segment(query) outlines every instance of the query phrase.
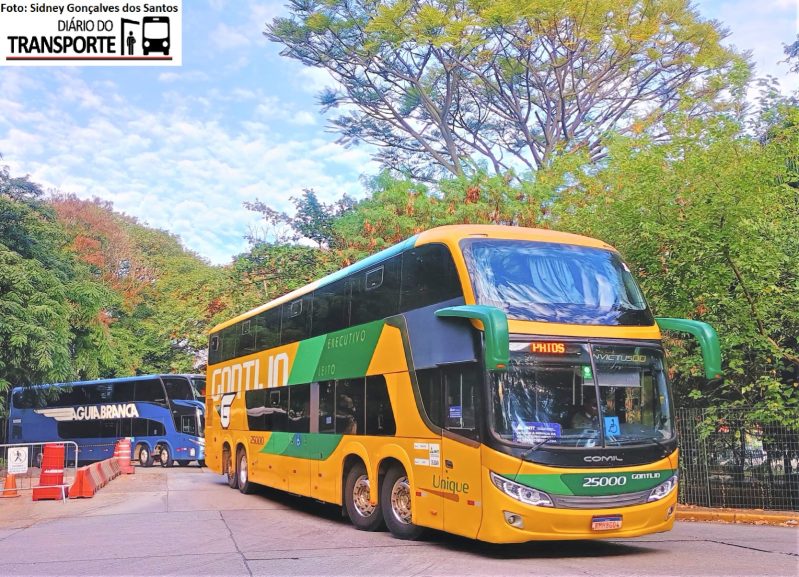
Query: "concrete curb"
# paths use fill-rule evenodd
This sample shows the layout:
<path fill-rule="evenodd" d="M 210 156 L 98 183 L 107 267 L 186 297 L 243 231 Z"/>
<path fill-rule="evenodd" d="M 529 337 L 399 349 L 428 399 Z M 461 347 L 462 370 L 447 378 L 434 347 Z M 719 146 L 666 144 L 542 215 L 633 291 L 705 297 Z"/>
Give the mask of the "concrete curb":
<path fill-rule="evenodd" d="M 676 519 L 680 521 L 720 522 L 733 523 L 743 523 L 761 525 L 773 525 L 799 527 L 799 512 L 754 510 L 750 509 L 736 509 L 706 508 L 682 505 L 678 505 Z"/>

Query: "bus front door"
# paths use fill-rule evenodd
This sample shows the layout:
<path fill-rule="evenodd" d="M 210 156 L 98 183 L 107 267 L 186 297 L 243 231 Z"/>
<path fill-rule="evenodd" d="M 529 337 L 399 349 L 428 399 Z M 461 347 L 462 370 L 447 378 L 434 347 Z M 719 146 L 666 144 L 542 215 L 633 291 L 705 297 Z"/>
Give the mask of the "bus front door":
<path fill-rule="evenodd" d="M 476 538 L 482 518 L 481 455 L 479 439 L 480 403 L 479 373 L 476 364 L 467 364 L 446 369 L 444 373 L 445 427 L 442 435 L 441 454 L 442 472 L 438 485 L 444 500 L 444 530 L 471 538 Z"/>

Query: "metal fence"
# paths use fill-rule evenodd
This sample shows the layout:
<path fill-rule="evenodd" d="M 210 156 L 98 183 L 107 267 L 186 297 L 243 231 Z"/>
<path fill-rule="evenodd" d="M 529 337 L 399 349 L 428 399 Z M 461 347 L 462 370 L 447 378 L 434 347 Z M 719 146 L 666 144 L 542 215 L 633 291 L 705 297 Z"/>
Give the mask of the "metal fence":
<path fill-rule="evenodd" d="M 75 481 L 77 470 L 78 449 L 76 443 L 71 441 L 60 441 L 56 443 L 32 443 L 0 444 L 0 482 L 2 486 L 0 490 L 0 497 L 5 498 L 23 492 L 31 492 L 36 488 L 49 489 L 56 489 L 62 499 L 66 497 L 67 489 Z M 43 459 L 44 449 L 48 444 L 60 445 L 64 446 L 63 457 L 58 457 L 58 462 L 47 463 L 47 458 Z M 13 489 L 11 480 L 13 475 Z"/>
<path fill-rule="evenodd" d="M 710 507 L 751 508 L 795 511 L 799 510 L 799 430 L 772 423 L 752 420 L 748 409 L 738 408 L 733 409 L 715 408 L 711 409 L 680 409 L 677 413 L 677 426 L 680 436 L 680 456 L 681 476 L 679 499 L 681 503 Z"/>

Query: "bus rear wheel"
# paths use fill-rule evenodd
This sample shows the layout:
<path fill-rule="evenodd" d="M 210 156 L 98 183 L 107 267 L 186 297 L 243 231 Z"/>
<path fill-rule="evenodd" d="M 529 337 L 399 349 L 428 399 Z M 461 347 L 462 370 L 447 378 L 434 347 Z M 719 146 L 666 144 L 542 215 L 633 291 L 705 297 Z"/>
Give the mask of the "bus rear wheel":
<path fill-rule="evenodd" d="M 238 487 L 241 493 L 246 494 L 252 493 L 253 485 L 250 481 L 249 483 L 247 457 L 246 452 L 244 448 L 239 448 L 237 463 Z"/>
<path fill-rule="evenodd" d="M 227 478 L 228 486 L 233 489 L 238 488 L 238 480 L 235 463 L 234 463 L 230 449 L 224 449 L 223 452 L 223 457 L 226 461 L 227 465 Z"/>
<path fill-rule="evenodd" d="M 153 462 L 153 456 L 146 445 L 140 445 L 138 449 L 138 461 L 141 467 L 148 467 L 152 466 Z"/>
<path fill-rule="evenodd" d="M 383 481 L 381 488 L 380 502 L 386 524 L 393 536 L 406 540 L 414 540 L 420 538 L 424 528 L 412 524 L 412 491 L 408 477 L 404 469 L 400 466 L 395 465 L 390 468 Z"/>
<path fill-rule="evenodd" d="M 383 514 L 379 504 L 375 505 L 370 504 L 371 488 L 369 479 L 363 464 L 359 463 L 350 468 L 345 480 L 344 499 L 347 513 L 352 523 L 357 529 L 365 531 L 377 531 L 384 526 Z"/>
<path fill-rule="evenodd" d="M 165 445 L 161 445 L 159 452 L 159 456 L 162 467 L 172 467 L 172 457 L 170 453 L 169 448 Z"/>

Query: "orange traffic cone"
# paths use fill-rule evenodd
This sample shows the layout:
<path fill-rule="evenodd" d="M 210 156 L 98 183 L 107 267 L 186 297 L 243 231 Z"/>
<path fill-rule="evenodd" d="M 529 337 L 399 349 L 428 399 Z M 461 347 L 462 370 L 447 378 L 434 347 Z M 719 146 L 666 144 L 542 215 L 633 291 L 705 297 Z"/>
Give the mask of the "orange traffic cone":
<path fill-rule="evenodd" d="M 4 487 L 0 496 L 2 498 L 19 497 L 20 495 L 17 489 L 16 482 L 14 474 L 8 473 L 5 480 Z"/>

